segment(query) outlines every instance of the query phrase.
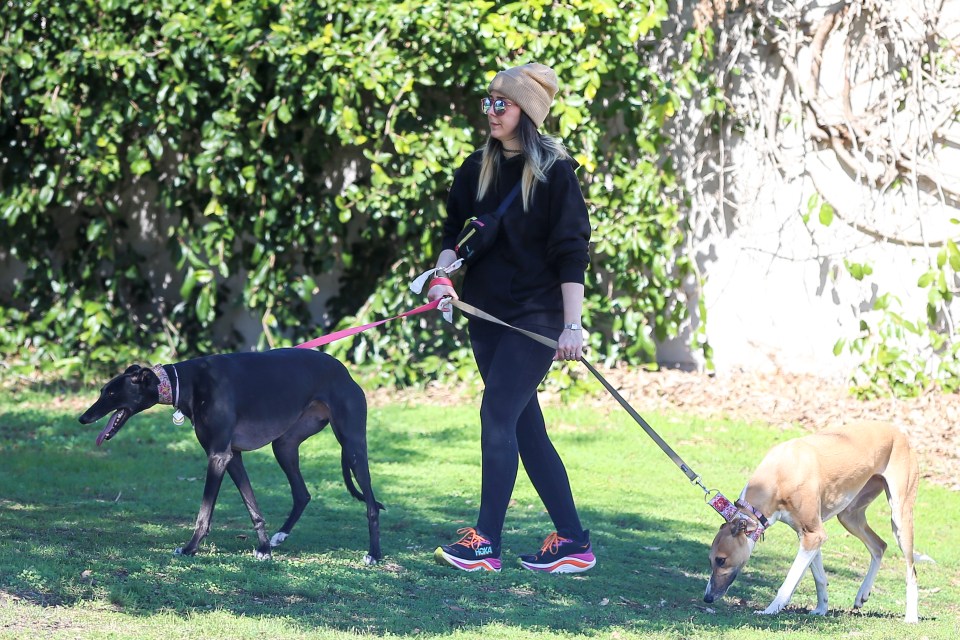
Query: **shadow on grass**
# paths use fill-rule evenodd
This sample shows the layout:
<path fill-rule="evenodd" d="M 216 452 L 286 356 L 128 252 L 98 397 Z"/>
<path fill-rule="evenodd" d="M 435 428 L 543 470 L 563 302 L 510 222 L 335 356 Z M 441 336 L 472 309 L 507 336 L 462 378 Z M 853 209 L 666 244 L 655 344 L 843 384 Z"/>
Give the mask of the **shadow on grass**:
<path fill-rule="evenodd" d="M 787 567 L 769 567 L 763 558 L 753 562 L 756 571 L 740 580 L 741 605 L 707 607 L 701 601 L 706 578 L 706 552 L 715 524 L 712 520 L 696 526 L 661 512 L 654 518 L 627 510 L 581 507 L 581 516 L 589 525 L 600 564 L 591 572 L 577 576 L 548 576 L 523 571 L 515 564 L 517 555 L 537 547 L 546 518 L 539 510 L 511 508 L 503 547 L 504 571 L 499 574 L 464 574 L 433 564 L 432 549 L 474 518 L 477 505 L 442 487 L 426 484 L 416 471 L 424 461 L 424 444 L 384 428 L 370 435 L 374 489 L 389 510 L 380 515 L 385 561 L 371 568 L 362 565 L 368 537 L 363 505 L 347 495 L 340 476 L 339 449 L 327 430 L 304 446 L 302 469 L 314 499 L 291 536 L 266 563 L 253 559 L 254 534 L 233 483 L 225 479 L 210 533 L 196 558 L 173 557 L 171 550 L 189 540 L 202 491 L 206 460 L 190 429 L 170 425 L 165 415 L 140 415 L 109 443 L 97 450 L 93 441 L 100 427 L 81 425 L 64 413 L 30 410 L 0 416 L 0 545 L 9 552 L 0 557 L 0 589 L 42 606 L 104 601 L 128 614 L 147 616 L 166 611 L 226 610 L 238 616 L 293 618 L 300 626 L 396 634 L 443 633 L 497 622 L 555 632 L 586 633 L 613 627 L 646 630 L 743 626 L 758 602 L 770 599 Z M 271 533 L 283 522 L 291 503 L 287 482 L 267 449 L 243 457 Z M 464 439 L 462 425 L 429 430 L 430 446 L 452 451 Z M 747 620 L 753 628 L 790 629 L 807 618 L 790 616 Z M 450 454 L 453 484 L 458 464 L 475 474 L 478 448 L 472 444 L 460 455 Z M 829 616 L 816 622 L 823 633 L 846 626 Z M 371 424 L 389 418 L 377 414 Z"/>

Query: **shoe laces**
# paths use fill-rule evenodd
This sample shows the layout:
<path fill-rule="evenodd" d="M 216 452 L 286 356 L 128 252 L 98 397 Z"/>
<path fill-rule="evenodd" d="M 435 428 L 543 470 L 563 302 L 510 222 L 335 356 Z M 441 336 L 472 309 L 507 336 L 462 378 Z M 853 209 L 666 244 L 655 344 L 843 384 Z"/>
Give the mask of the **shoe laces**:
<path fill-rule="evenodd" d="M 457 533 L 464 536 L 455 544 L 464 546 L 475 550 L 483 544 L 490 544 L 491 541 L 480 535 L 475 528 L 469 527 L 457 530 Z"/>
<path fill-rule="evenodd" d="M 556 553 L 562 543 L 569 542 L 572 540 L 559 536 L 555 531 L 547 536 L 541 548 L 541 553 L 545 553 L 549 551 L 551 553 Z"/>

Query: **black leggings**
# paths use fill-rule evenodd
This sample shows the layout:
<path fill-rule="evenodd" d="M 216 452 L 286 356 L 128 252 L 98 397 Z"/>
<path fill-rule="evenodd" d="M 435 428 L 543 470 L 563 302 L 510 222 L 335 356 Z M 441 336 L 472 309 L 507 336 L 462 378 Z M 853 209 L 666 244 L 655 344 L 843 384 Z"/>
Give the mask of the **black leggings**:
<path fill-rule="evenodd" d="M 473 352 L 485 386 L 480 411 L 481 423 L 482 475 L 481 502 L 476 528 L 499 545 L 506 512 L 516 481 L 519 459 L 548 512 L 559 535 L 567 538 L 582 539 L 583 531 L 574 502 L 566 470 L 560 457 L 549 438 L 537 396 L 537 388 L 550 368 L 555 351 L 509 329 L 481 320 L 471 320 L 469 329 Z M 544 334 L 543 328 L 522 327 Z"/>

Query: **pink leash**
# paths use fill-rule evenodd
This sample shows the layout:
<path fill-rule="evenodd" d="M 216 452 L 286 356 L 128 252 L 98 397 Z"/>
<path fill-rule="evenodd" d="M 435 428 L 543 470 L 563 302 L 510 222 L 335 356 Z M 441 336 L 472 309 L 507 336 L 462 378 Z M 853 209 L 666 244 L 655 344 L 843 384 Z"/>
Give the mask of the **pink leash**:
<path fill-rule="evenodd" d="M 328 344 L 335 341 L 383 324 L 392 320 L 422 313 L 434 309 L 441 303 L 442 299 L 438 299 L 390 318 L 334 332 L 297 345 L 296 348 L 301 348 L 308 349 Z"/>

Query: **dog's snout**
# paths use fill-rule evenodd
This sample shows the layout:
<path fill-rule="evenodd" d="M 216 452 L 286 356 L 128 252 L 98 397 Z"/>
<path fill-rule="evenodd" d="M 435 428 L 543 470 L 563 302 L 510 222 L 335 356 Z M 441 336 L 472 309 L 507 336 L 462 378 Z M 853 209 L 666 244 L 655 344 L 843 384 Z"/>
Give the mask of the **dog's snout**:
<path fill-rule="evenodd" d="M 89 408 L 77 418 L 79 422 L 84 425 L 91 424 L 98 421 L 107 413 L 99 409 L 99 401 Z"/>
<path fill-rule="evenodd" d="M 703 600 L 707 603 L 711 603 L 715 601 L 715 596 L 713 592 L 713 581 L 712 577 L 708 580 L 704 594 Z"/>

